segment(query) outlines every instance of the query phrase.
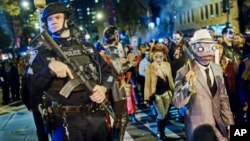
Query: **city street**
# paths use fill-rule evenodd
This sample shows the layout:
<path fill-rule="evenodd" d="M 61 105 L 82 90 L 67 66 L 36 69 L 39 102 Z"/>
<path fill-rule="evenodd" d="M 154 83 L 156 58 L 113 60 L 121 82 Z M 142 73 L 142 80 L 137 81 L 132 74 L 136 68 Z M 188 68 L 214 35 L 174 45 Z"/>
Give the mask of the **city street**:
<path fill-rule="evenodd" d="M 20 100 L 19 102 L 15 102 L 8 105 L 0 105 L 0 141 L 37 141 L 36 136 L 36 130 L 34 124 L 33 118 L 31 112 L 28 111 Z M 136 116 L 137 122 L 135 123 L 129 123 L 127 128 L 125 137 L 124 141 L 157 141 L 157 128 L 156 123 L 154 117 L 151 112 L 151 111 L 148 107 L 144 107 L 137 110 Z M 165 132 L 170 141 L 183 141 L 184 139 L 183 124 L 174 120 L 172 120 L 167 124 Z M 174 119 L 176 115 L 176 109 L 172 107 L 170 114 Z"/>

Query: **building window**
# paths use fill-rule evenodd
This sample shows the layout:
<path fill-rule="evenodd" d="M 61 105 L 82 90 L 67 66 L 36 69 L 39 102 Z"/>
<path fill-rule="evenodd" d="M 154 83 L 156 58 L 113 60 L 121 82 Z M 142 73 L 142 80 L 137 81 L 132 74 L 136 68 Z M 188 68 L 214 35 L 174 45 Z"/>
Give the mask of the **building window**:
<path fill-rule="evenodd" d="M 187 11 L 187 23 L 190 23 L 190 11 Z"/>
<path fill-rule="evenodd" d="M 219 15 L 219 3 L 216 3 L 215 6 L 215 12 L 217 18 Z"/>
<path fill-rule="evenodd" d="M 180 22 L 178 23 L 182 24 L 182 14 L 180 12 L 179 16 L 179 20 Z"/>
<path fill-rule="evenodd" d="M 183 16 L 183 24 L 186 24 L 187 22 L 186 13 L 184 12 L 182 16 Z"/>
<path fill-rule="evenodd" d="M 203 7 L 200 8 L 201 16 L 201 20 L 204 20 L 204 14 Z"/>
<path fill-rule="evenodd" d="M 209 19 L 209 16 L 208 5 L 205 6 L 205 11 L 206 19 Z"/>
<path fill-rule="evenodd" d="M 192 23 L 193 21 L 194 23 L 194 10 L 196 9 L 192 9 L 191 12 Z"/>
<path fill-rule="evenodd" d="M 220 2 L 220 5 L 221 9 L 220 7 L 221 11 L 221 15 L 225 15 L 225 13 L 223 11 L 223 2 Z"/>
<path fill-rule="evenodd" d="M 212 8 L 214 8 L 212 3 L 211 5 L 210 3 L 210 17 L 213 18 L 214 18 L 214 9 Z"/>

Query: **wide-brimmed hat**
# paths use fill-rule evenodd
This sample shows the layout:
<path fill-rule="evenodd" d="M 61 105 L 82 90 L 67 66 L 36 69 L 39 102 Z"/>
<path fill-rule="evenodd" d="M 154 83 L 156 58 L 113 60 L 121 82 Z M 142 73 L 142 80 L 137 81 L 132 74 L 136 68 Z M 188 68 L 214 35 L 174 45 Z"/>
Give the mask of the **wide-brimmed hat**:
<path fill-rule="evenodd" d="M 190 45 L 196 43 L 200 42 L 211 43 L 215 43 L 215 42 L 207 29 L 199 29 L 201 30 L 197 30 L 194 34 L 189 43 Z"/>

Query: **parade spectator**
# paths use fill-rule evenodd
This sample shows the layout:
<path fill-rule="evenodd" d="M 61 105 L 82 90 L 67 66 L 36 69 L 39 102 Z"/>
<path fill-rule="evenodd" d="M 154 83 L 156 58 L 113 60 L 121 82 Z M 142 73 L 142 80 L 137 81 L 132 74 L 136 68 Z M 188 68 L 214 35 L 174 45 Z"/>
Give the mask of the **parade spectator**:
<path fill-rule="evenodd" d="M 7 61 L 5 65 L 5 68 L 7 80 L 9 84 L 11 92 L 11 95 L 12 101 L 17 101 L 21 100 L 20 95 L 20 78 L 19 73 L 17 68 L 11 61 Z"/>
<path fill-rule="evenodd" d="M 2 89 L 2 100 L 3 100 L 2 104 L 4 105 L 9 104 L 10 100 L 10 97 L 9 86 L 5 69 L 5 62 L 1 62 L 0 65 L 0 85 Z"/>

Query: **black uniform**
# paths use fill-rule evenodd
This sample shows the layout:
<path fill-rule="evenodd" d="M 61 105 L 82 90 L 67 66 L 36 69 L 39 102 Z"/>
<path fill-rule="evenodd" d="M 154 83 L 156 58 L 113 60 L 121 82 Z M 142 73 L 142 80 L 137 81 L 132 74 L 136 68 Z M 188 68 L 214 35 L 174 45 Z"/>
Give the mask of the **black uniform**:
<path fill-rule="evenodd" d="M 5 63 L 3 61 L 0 65 L 0 85 L 2 89 L 2 97 L 3 103 L 1 104 L 7 104 L 11 101 L 10 100 L 9 86 L 6 75 L 5 66 L 4 67 Z"/>
<path fill-rule="evenodd" d="M 63 125 L 68 125 L 69 136 L 70 140 L 81 141 L 107 141 L 109 136 L 105 118 L 106 114 L 104 110 L 97 104 L 91 101 L 89 97 L 91 93 L 85 86 L 81 84 L 73 90 L 68 98 L 66 98 L 58 93 L 68 81 L 69 78 L 56 78 L 48 67 L 48 63 L 53 59 L 60 60 L 60 59 L 53 51 L 49 49 L 44 46 L 40 46 L 32 52 L 33 56 L 30 60 L 31 65 L 30 76 L 28 84 L 33 94 L 38 94 L 42 91 L 45 91 L 48 98 L 51 99 L 55 117 L 54 120 L 53 128 L 52 128 L 57 135 L 52 135 L 52 140 L 62 140 L 57 138 L 62 135 L 56 131 L 67 128 L 62 128 Z M 60 46 L 66 56 L 75 61 L 78 62 L 86 75 L 90 76 L 89 83 L 96 84 L 104 86 L 109 89 L 110 89 L 113 84 L 113 74 L 109 66 L 105 63 L 103 59 L 91 44 L 79 41 L 80 37 L 75 32 L 73 35 L 71 30 L 71 34 L 75 37 L 65 38 L 53 38 Z M 92 74 L 95 74 L 98 78 L 94 78 Z M 61 114 L 66 113 L 66 116 Z M 83 44 L 86 48 L 83 48 Z M 93 67 L 86 67 L 91 66 Z"/>
<path fill-rule="evenodd" d="M 38 141 L 49 141 L 48 134 L 49 134 L 45 127 L 42 116 L 38 108 L 38 104 L 42 103 L 43 102 L 42 99 L 41 94 L 31 94 L 27 86 L 27 82 L 28 76 L 27 72 L 22 76 L 21 81 L 21 88 L 20 92 L 22 99 L 23 102 L 28 110 L 31 110 L 33 115 L 34 121 L 36 128 L 37 135 Z"/>

